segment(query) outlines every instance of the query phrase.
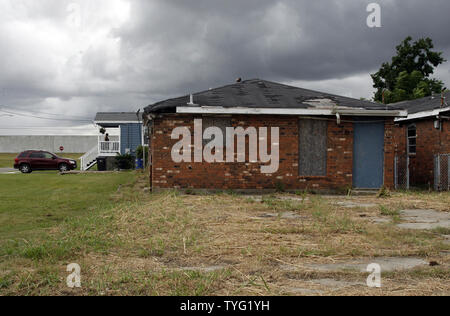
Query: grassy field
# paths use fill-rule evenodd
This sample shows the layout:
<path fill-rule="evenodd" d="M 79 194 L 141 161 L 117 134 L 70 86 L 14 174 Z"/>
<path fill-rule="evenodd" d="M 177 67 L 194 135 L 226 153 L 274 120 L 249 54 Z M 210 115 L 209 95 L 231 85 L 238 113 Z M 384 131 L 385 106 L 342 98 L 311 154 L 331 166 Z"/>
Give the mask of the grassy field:
<path fill-rule="evenodd" d="M 294 295 L 298 294 L 341 295 L 450 295 L 450 248 L 442 234 L 450 234 L 448 229 L 425 231 L 404 230 L 397 228 L 399 210 L 410 208 L 430 208 L 449 213 L 450 193 L 396 193 L 387 198 L 365 197 L 326 197 L 305 194 L 297 195 L 281 194 L 257 197 L 228 194 L 202 195 L 185 195 L 175 192 L 150 194 L 145 189 L 148 179 L 135 173 L 65 176 L 41 174 L 28 176 L 16 175 L 0 176 L 0 295 Z M 364 285 L 341 287 L 316 287 L 313 280 L 332 280 L 347 284 L 365 282 L 368 274 L 350 271 L 322 272 L 311 269 L 311 265 L 326 264 L 361 258 L 394 257 L 418 257 L 438 264 L 400 272 L 384 273 L 382 289 L 370 289 Z M 66 268 L 71 262 L 81 265 L 82 289 L 69 289 L 65 283 L 67 275 Z M 367 219 L 372 217 L 382 217 L 390 221 L 382 224 L 375 224 Z M 365 206 L 346 208 L 337 202 L 352 203 Z"/>
<path fill-rule="evenodd" d="M 17 156 L 19 154 L 14 154 L 0 153 L 0 168 L 13 168 L 14 164 L 14 160 Z M 79 158 L 85 154 L 67 153 L 69 154 L 62 154 L 59 156 L 66 158 L 77 160 L 77 164 L 79 169 L 80 162 Z"/>

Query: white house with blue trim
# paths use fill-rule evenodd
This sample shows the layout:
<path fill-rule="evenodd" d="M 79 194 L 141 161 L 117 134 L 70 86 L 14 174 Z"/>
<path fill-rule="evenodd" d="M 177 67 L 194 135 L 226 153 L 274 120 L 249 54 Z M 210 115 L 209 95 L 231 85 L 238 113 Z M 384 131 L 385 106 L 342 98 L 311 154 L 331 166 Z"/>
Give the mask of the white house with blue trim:
<path fill-rule="evenodd" d="M 114 157 L 118 154 L 123 154 L 130 153 L 131 155 L 135 155 L 137 147 L 144 144 L 144 132 L 141 113 L 127 112 L 98 112 L 94 121 L 99 130 L 98 144 L 88 152 L 81 158 L 81 170 L 88 170 L 94 166 L 95 166 L 99 157 Z M 101 128 L 105 130 L 104 134 L 100 133 Z"/>

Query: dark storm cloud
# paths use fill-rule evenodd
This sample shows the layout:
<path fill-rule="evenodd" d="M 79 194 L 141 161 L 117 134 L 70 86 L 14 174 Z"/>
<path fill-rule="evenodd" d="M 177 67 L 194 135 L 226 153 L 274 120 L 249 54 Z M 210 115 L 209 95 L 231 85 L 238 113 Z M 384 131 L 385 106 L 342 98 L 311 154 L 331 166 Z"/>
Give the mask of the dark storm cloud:
<path fill-rule="evenodd" d="M 374 70 L 393 55 L 395 46 L 408 35 L 415 37 L 429 36 L 433 38 L 438 48 L 448 52 L 450 45 L 450 37 L 445 35 L 450 24 L 446 13 L 450 8 L 450 2 L 444 0 L 432 1 L 405 0 L 395 1 L 378 1 L 382 7 L 382 29 L 369 29 L 366 24 L 367 15 L 366 8 L 371 1 L 301 1 L 297 0 L 273 1 L 258 0 L 236 1 L 132 1 L 133 21 L 117 32 L 128 46 L 124 51 L 129 60 L 135 60 L 134 54 L 141 63 L 134 63 L 130 69 L 151 82 L 155 94 L 171 94 L 200 89 L 229 82 L 237 76 L 249 77 L 260 77 L 283 81 L 303 80 L 310 81 L 341 78 Z M 155 74 L 152 79 L 147 74 Z"/>
<path fill-rule="evenodd" d="M 448 35 L 450 4 L 449 0 L 385 0 L 381 1 L 327 0 L 314 1 L 300 0 L 172 0 L 121 0 L 77 1 L 35 0 L 5 1 L 0 4 L 0 86 L 0 102 L 57 111 L 63 108 L 79 115 L 92 116 L 96 110 L 125 110 L 134 109 L 165 98 L 229 83 L 237 77 L 250 78 L 256 77 L 285 82 L 297 82 L 341 94 L 370 97 L 371 84 L 368 76 L 393 55 L 397 44 L 407 36 L 433 38 L 436 48 L 443 51 L 446 58 L 450 60 L 450 39 Z M 382 28 L 368 28 L 366 7 L 371 1 L 382 5 Z M 67 9 L 72 3 L 79 4 L 81 25 L 74 27 L 66 23 L 73 11 Z M 439 73 L 446 82 L 450 79 L 449 65 L 441 68 Z M 346 85 L 329 86 L 338 79 Z M 365 84 L 363 89 L 356 83 L 360 77 Z"/>

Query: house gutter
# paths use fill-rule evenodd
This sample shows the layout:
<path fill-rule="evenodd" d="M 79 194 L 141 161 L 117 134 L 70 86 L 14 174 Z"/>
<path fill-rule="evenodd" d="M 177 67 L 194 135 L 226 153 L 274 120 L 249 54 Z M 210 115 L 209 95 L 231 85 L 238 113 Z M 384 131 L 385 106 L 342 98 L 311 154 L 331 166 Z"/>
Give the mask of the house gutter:
<path fill-rule="evenodd" d="M 140 121 L 94 121 L 94 123 L 98 125 L 107 124 L 139 124 L 142 122 Z"/>
<path fill-rule="evenodd" d="M 176 107 L 176 112 L 179 114 L 240 114 L 263 115 L 291 115 L 298 116 L 307 115 L 330 116 L 342 115 L 351 116 L 367 116 L 390 117 L 403 117 L 407 116 L 407 111 L 399 110 L 376 110 L 354 109 L 340 109 L 336 108 L 330 109 L 297 109 L 275 108 L 248 108 L 238 107 L 232 108 L 199 106 L 197 107 L 187 106 Z"/>

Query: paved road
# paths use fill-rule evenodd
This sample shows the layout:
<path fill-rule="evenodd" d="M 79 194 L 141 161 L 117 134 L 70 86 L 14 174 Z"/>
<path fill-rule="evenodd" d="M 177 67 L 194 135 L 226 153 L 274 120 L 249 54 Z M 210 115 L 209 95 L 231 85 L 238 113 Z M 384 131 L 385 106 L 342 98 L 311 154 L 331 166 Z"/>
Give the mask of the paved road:
<path fill-rule="evenodd" d="M 11 168 L 0 168 L 0 174 L 14 174 L 19 173 L 19 171 L 15 169 Z"/>

